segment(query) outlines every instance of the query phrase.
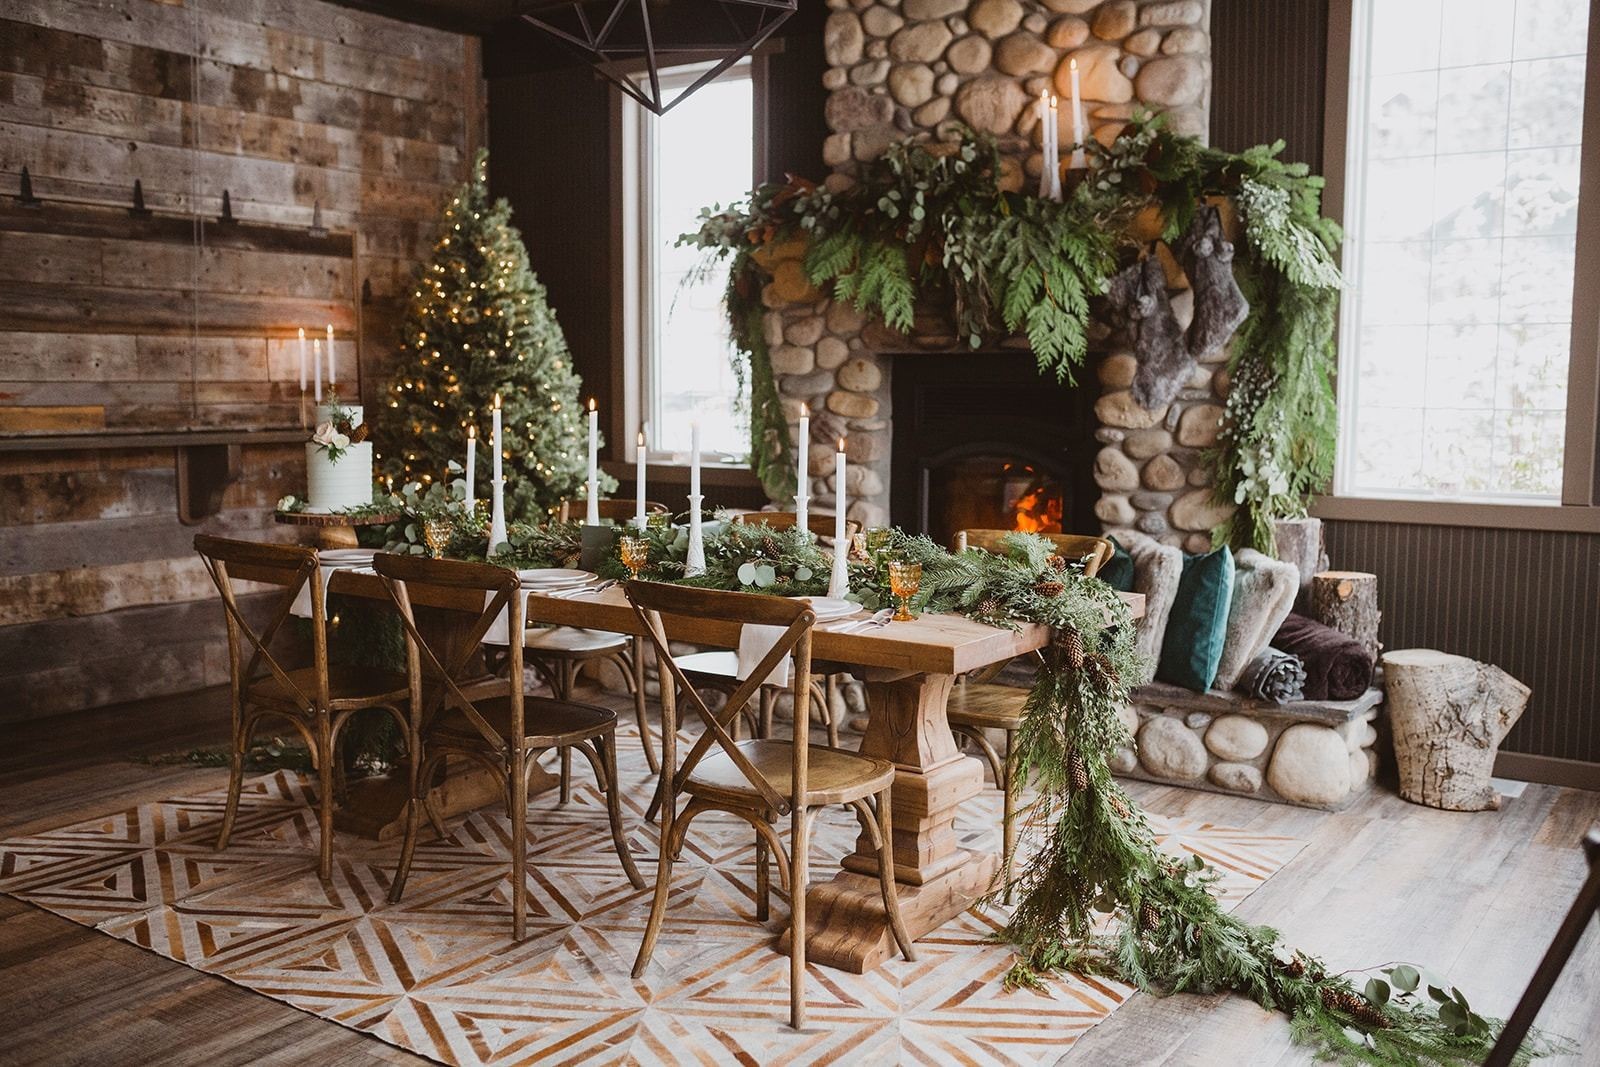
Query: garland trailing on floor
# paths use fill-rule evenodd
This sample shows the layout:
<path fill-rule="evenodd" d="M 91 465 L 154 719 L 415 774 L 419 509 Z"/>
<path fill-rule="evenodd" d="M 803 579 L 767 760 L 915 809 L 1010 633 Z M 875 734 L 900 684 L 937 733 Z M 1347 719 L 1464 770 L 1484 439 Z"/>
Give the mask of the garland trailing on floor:
<path fill-rule="evenodd" d="M 1273 519 L 1303 515 L 1312 494 L 1324 488 L 1331 472 L 1335 423 L 1332 388 L 1333 328 L 1341 277 L 1332 259 L 1340 238 L 1339 227 L 1319 214 L 1322 179 L 1278 158 L 1283 143 L 1231 154 L 1163 129 L 1159 119 L 1141 115 L 1107 148 L 1091 140 L 1092 168 L 1062 204 L 1003 188 L 1005 167 L 993 141 L 968 134 L 955 143 L 903 142 L 861 168 L 856 185 L 837 193 L 798 179 L 760 186 L 743 205 L 702 211 L 699 229 L 679 241 L 709 250 L 708 262 L 732 256 L 725 304 L 737 350 L 735 369 L 750 389 L 753 463 L 770 497 L 787 501 L 796 489 L 791 449 L 762 330 L 768 248 L 795 240 L 805 241 L 804 267 L 809 281 L 904 332 L 911 329 L 919 300 L 948 305 L 962 337 L 974 348 L 999 335 L 1025 333 L 1042 372 L 1072 382 L 1086 355 L 1091 302 L 1121 264 L 1148 253 L 1152 237 L 1176 240 L 1205 196 L 1229 197 L 1241 213 L 1246 239 L 1233 260 L 1235 277 L 1251 306 L 1230 357 L 1231 388 L 1218 445 L 1209 458 L 1219 500 L 1239 505 L 1236 517 L 1215 531 L 1216 540 L 1271 550 Z"/>
<path fill-rule="evenodd" d="M 1143 813 L 1109 773 L 1108 755 L 1131 740 L 1117 710 L 1128 701 L 1127 679 L 1139 677 L 1135 633 L 1127 608 L 1107 584 L 1081 575 L 1081 562 L 1056 555 L 1050 541 L 1030 534 L 1012 534 L 1001 552 L 948 552 L 927 538 L 896 531 L 874 561 L 851 561 L 851 596 L 872 608 L 889 602 L 888 558 L 921 562 L 924 576 L 912 606 L 918 612 L 957 613 L 1008 629 L 1025 622 L 1048 624 L 1056 634 L 1028 698 L 1017 744 L 1020 771 L 1040 796 L 1029 817 L 1014 883 L 1020 901 L 1001 935 L 1016 946 L 1019 959 L 1008 979 L 1015 985 L 1039 985 L 1043 974 L 1060 971 L 1110 975 L 1155 993 L 1233 991 L 1290 1017 L 1295 1038 L 1338 1062 L 1383 1065 L 1481 1064 L 1500 1025 L 1475 1013 L 1461 992 L 1409 965 L 1392 965 L 1357 984 L 1348 976 L 1329 973 L 1321 960 L 1283 945 L 1274 929 L 1249 924 L 1223 910 L 1211 889 L 1217 875 L 1197 858 L 1185 863 L 1160 851 Z M 757 524 L 711 524 L 705 531 L 706 573 L 684 577 L 685 534 L 676 528 L 653 528 L 644 578 L 722 589 L 791 595 L 821 592 L 829 562 L 810 537 Z M 581 547 L 578 524 L 512 528 L 510 547 L 492 560 L 505 566 L 571 565 Z M 1543 1038 L 1530 1042 L 1517 1062 L 1561 1049 Z M 612 577 L 625 575 L 612 559 L 602 568 Z"/>

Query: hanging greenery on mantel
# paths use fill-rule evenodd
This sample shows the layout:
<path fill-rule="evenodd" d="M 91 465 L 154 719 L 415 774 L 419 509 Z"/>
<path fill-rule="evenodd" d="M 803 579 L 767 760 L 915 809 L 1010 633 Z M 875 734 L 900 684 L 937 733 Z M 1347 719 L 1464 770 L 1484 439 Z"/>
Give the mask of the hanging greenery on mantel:
<path fill-rule="evenodd" d="M 1320 214 L 1322 179 L 1278 158 L 1283 143 L 1230 154 L 1166 130 L 1158 117 L 1139 115 L 1108 148 L 1091 141 L 1091 169 L 1061 203 L 1014 190 L 994 141 L 965 133 L 957 142 L 901 142 L 862 168 L 853 187 L 836 192 L 799 179 L 758 187 L 744 205 L 703 210 L 698 230 L 679 239 L 732 261 L 725 301 L 741 371 L 750 386 L 753 463 L 770 497 L 787 500 L 795 490 L 795 467 L 762 332 L 763 294 L 771 278 L 769 249 L 793 241 L 805 242 L 804 269 L 810 283 L 908 333 L 920 304 L 947 306 L 961 336 L 973 349 L 1001 336 L 1025 334 L 1042 372 L 1071 383 L 1086 360 L 1093 301 L 1119 266 L 1149 252 L 1152 240 L 1177 238 L 1206 197 L 1229 197 L 1238 208 L 1246 238 L 1233 260 L 1235 276 L 1252 309 L 1234 340 L 1229 365 L 1231 385 L 1218 444 L 1208 457 L 1219 501 L 1238 505 L 1234 517 L 1214 532 L 1214 540 L 1272 550 L 1273 519 L 1301 516 L 1331 475 L 1335 429 L 1333 332 L 1341 279 L 1333 258 L 1341 235 L 1337 225 Z"/>

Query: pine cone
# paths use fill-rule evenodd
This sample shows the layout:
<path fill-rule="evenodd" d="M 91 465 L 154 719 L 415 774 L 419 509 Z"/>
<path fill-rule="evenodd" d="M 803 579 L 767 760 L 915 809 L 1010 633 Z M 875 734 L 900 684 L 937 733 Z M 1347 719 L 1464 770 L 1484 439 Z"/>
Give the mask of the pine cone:
<path fill-rule="evenodd" d="M 1130 812 L 1126 803 L 1119 794 L 1113 793 L 1110 798 L 1110 805 L 1115 813 L 1120 817 L 1125 818 L 1129 816 Z"/>
<path fill-rule="evenodd" d="M 1051 580 L 1041 580 L 1035 584 L 1034 589 L 1040 596 L 1051 597 L 1057 596 L 1064 592 L 1065 588 L 1063 583 Z"/>
<path fill-rule="evenodd" d="M 1332 986 L 1322 986 L 1319 992 L 1324 1007 L 1353 1019 L 1369 1029 L 1385 1029 L 1392 1025 L 1386 1014 L 1364 997 L 1351 990 Z"/>
<path fill-rule="evenodd" d="M 1108 657 L 1101 653 L 1096 653 L 1087 657 L 1084 665 L 1090 672 L 1101 687 L 1106 688 L 1116 685 L 1119 679 L 1118 673 Z"/>
<path fill-rule="evenodd" d="M 1056 643 L 1063 651 L 1063 657 L 1067 665 L 1074 670 L 1083 668 L 1085 658 L 1085 649 L 1082 636 L 1077 630 L 1069 628 L 1059 633 Z"/>
<path fill-rule="evenodd" d="M 1090 778 L 1086 762 L 1080 753 L 1074 749 L 1069 753 L 1068 760 L 1069 771 L 1074 791 L 1081 792 L 1087 791 L 1090 785 Z"/>
<path fill-rule="evenodd" d="M 761 543 L 762 554 L 771 559 L 777 559 L 780 554 L 780 547 L 776 539 L 769 535 L 763 537 Z"/>
<path fill-rule="evenodd" d="M 1147 931 L 1153 931 L 1159 927 L 1161 916 L 1159 911 L 1153 903 L 1145 900 L 1140 907 L 1140 928 Z"/>
<path fill-rule="evenodd" d="M 1047 565 L 1053 570 L 1059 572 L 1066 571 L 1068 564 L 1066 558 L 1058 554 L 1053 554 L 1046 559 Z"/>
<path fill-rule="evenodd" d="M 1001 605 L 998 599 L 993 597 L 988 597 L 980 601 L 976 607 L 976 611 L 979 615 L 991 617 L 998 616 L 1000 613 Z"/>
<path fill-rule="evenodd" d="M 1297 955 L 1282 965 L 1282 970 L 1290 976 L 1294 978 L 1301 978 L 1305 973 L 1306 967 L 1303 958 Z"/>
<path fill-rule="evenodd" d="M 360 443 L 367 440 L 370 431 L 367 423 L 364 422 L 354 428 L 349 435 L 351 443 Z"/>

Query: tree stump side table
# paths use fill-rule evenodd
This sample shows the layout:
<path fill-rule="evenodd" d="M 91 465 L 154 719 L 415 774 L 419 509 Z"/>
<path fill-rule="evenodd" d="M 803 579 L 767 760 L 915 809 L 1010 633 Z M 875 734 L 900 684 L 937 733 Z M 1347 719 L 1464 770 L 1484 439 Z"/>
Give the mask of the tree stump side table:
<path fill-rule="evenodd" d="M 358 547 L 356 527 L 388 524 L 397 521 L 403 514 L 397 510 L 390 512 L 363 512 L 358 515 L 333 512 L 290 512 L 278 511 L 274 513 L 275 521 L 283 524 L 307 527 L 315 529 L 316 547 L 325 549 Z"/>

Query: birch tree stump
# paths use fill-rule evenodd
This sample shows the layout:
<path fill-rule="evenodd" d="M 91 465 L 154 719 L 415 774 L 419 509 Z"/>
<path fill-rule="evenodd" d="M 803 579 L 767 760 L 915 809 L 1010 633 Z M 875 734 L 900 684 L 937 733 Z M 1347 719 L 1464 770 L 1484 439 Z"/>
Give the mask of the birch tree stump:
<path fill-rule="evenodd" d="M 1470 811 L 1497 809 L 1501 800 L 1489 782 L 1498 745 L 1521 716 L 1531 695 L 1528 687 L 1498 667 L 1430 649 L 1408 649 L 1385 654 L 1383 660 L 1389 714 L 1399 773 L 1399 792 L 1406 800 L 1445 810 Z"/>
<path fill-rule="evenodd" d="M 1374 663 L 1378 663 L 1381 646 L 1377 637 L 1381 615 L 1377 598 L 1377 576 L 1369 573 L 1348 571 L 1323 571 L 1312 576 L 1310 600 L 1311 615 L 1320 623 L 1348 635 L 1368 651 Z"/>
<path fill-rule="evenodd" d="M 1324 546 L 1322 520 L 1313 516 L 1296 519 L 1279 519 L 1274 521 L 1275 556 L 1278 560 L 1294 564 L 1299 572 L 1299 589 L 1296 602 L 1302 612 L 1309 603 L 1309 592 L 1314 574 L 1328 569 L 1328 559 Z"/>

